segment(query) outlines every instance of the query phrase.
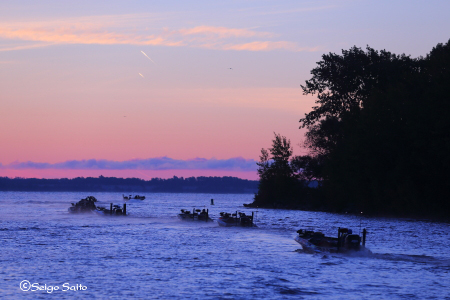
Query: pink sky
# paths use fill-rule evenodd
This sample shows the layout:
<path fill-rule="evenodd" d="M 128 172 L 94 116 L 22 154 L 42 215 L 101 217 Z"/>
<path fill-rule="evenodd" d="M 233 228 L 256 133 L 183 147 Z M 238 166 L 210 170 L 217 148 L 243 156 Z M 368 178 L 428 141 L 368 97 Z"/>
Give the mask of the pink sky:
<path fill-rule="evenodd" d="M 305 130 L 299 130 L 298 120 L 314 106 L 314 97 L 303 96 L 300 85 L 310 78 L 310 72 L 323 53 L 340 51 L 354 45 L 410 54 L 414 56 L 423 55 L 436 44 L 449 40 L 447 34 L 449 3 L 444 1 L 430 5 L 411 4 L 405 0 L 380 4 L 361 1 L 244 1 L 240 2 L 170 1 L 110 1 L 106 4 L 81 0 L 74 8 L 70 3 L 49 1 L 0 2 L 0 176 L 40 177 L 112 176 L 141 178 L 183 176 L 234 176 L 257 180 L 256 173 L 246 170 L 184 170 L 106 170 L 14 169 L 9 164 L 30 162 L 51 164 L 92 159 L 118 161 L 167 157 L 178 160 L 243 158 L 258 160 L 260 149 L 270 147 L 274 132 L 290 138 L 296 155 L 305 153 L 301 146 Z"/>

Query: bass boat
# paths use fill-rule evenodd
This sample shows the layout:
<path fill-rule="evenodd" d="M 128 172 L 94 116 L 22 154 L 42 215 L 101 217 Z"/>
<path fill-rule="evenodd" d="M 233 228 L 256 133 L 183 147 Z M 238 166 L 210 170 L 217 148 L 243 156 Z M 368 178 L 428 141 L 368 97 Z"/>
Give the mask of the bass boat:
<path fill-rule="evenodd" d="M 364 229 L 361 236 L 353 233 L 351 229 L 343 228 L 339 228 L 337 238 L 333 237 L 326 237 L 323 233 L 319 232 L 310 231 L 302 229 L 298 230 L 298 235 L 295 239 L 302 247 L 305 250 L 311 252 L 318 252 L 341 253 L 359 251 L 363 251 L 370 252 L 370 250 L 366 249 L 365 244 L 367 231 Z"/>
<path fill-rule="evenodd" d="M 89 196 L 84 199 L 82 199 L 76 203 L 70 203 L 73 205 L 67 210 L 71 213 L 80 213 L 91 212 L 95 210 L 96 208 L 95 202 L 97 202 L 96 198 L 92 196 Z"/>
<path fill-rule="evenodd" d="M 219 219 L 217 221 L 220 226 L 229 227 L 233 226 L 252 227 L 256 227 L 256 226 L 253 221 L 254 219 L 254 213 L 253 211 L 251 216 L 250 216 L 240 212 L 233 213 L 233 214 L 221 212 L 220 215 Z"/>
<path fill-rule="evenodd" d="M 123 204 L 123 207 L 120 207 L 120 205 L 113 205 L 111 202 L 109 210 L 103 207 L 97 207 L 95 211 L 95 213 L 96 213 L 103 216 L 126 216 L 127 214 L 126 208 L 126 204 Z"/>
<path fill-rule="evenodd" d="M 96 213 L 100 215 L 106 215 L 123 216 L 127 215 L 126 210 L 126 204 L 124 204 L 122 208 L 118 205 L 113 205 L 111 202 L 109 210 L 95 205 L 97 201 L 96 197 L 90 196 L 88 198 L 82 199 L 76 203 L 72 203 L 72 206 L 67 210 L 71 213 Z"/>
<path fill-rule="evenodd" d="M 205 222 L 213 221 L 209 216 L 209 210 L 207 209 L 202 209 L 202 210 L 193 208 L 192 212 L 192 214 L 190 210 L 181 209 L 181 213 L 177 215 L 181 220 L 188 221 L 207 221 Z"/>

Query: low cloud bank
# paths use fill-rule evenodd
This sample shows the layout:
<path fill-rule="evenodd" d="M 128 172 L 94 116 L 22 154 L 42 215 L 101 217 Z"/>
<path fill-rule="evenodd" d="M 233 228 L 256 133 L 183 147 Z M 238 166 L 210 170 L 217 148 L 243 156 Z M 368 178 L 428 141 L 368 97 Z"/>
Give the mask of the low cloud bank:
<path fill-rule="evenodd" d="M 256 161 L 252 159 L 246 159 L 239 157 L 227 159 L 210 159 L 198 158 L 186 160 L 179 160 L 166 157 L 160 157 L 161 158 L 137 159 L 123 161 L 101 160 L 92 159 L 86 160 L 74 160 L 51 164 L 52 163 L 20 162 L 16 162 L 5 165 L 0 164 L 0 168 L 7 169 L 58 169 L 81 170 L 216 170 L 239 171 L 256 171 L 257 168 Z"/>

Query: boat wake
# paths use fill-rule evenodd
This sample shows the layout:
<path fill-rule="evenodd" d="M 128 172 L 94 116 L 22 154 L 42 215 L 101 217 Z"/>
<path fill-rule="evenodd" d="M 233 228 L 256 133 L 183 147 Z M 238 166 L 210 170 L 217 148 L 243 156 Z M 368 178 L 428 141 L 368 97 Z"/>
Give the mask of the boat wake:
<path fill-rule="evenodd" d="M 399 262 L 407 262 L 416 263 L 429 264 L 446 268 L 448 270 L 450 270 L 450 262 L 447 260 L 445 260 L 431 256 L 423 255 L 398 254 L 393 254 L 389 253 L 383 254 L 376 253 L 371 256 L 376 259 Z"/>

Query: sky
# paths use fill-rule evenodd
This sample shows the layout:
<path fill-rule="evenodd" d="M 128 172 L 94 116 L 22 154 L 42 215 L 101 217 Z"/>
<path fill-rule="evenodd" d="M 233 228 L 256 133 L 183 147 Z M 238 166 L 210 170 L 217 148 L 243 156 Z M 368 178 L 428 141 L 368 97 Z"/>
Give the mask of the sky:
<path fill-rule="evenodd" d="M 397 54 L 404 53 L 413 57 L 424 56 L 438 43 L 446 43 L 450 38 L 450 0 L 417 1 L 411 0 L 370 1 L 362 0 L 284 1 L 280 0 L 200 1 L 115 1 L 36 1 L 0 1 L 0 176 L 16 177 L 61 178 L 109 176 L 144 178 L 182 176 L 234 176 L 246 179 L 257 179 L 256 166 L 262 148 L 270 148 L 275 132 L 291 139 L 295 155 L 307 153 L 302 146 L 305 131 L 299 128 L 299 120 L 316 105 L 314 96 L 303 96 L 300 85 L 311 77 L 310 72 L 325 53 L 338 53 L 353 46 L 385 49 Z"/>

